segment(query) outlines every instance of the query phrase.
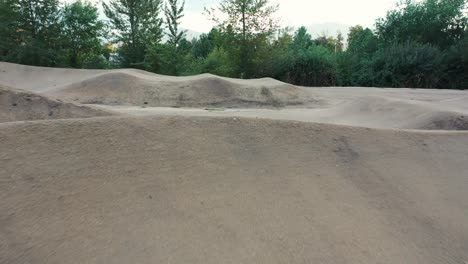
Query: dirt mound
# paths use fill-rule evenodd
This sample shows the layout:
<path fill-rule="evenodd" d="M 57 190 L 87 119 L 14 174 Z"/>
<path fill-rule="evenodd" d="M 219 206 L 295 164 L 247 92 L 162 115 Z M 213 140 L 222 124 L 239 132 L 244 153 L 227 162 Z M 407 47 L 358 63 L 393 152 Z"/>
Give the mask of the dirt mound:
<path fill-rule="evenodd" d="M 105 70 L 83 70 L 37 67 L 0 62 L 0 85 L 31 91 L 38 92 L 65 100 L 89 104 L 166 106 L 187 107 L 212 106 L 233 107 L 276 107 L 292 105 L 298 105 L 314 101 L 310 95 L 301 88 L 268 78 L 249 80 L 243 80 L 224 78 L 209 74 L 187 77 L 178 77 L 164 76 L 133 69 Z"/>
<path fill-rule="evenodd" d="M 173 77 L 137 74 L 132 71 L 122 71 L 103 74 L 47 92 L 49 94 L 62 98 L 86 104 L 129 105 L 168 106 L 190 107 L 207 106 L 239 107 L 244 106 L 271 106 L 275 107 L 289 105 L 295 105 L 305 103 L 309 98 L 308 94 L 297 87 L 273 80 L 265 80 L 261 81 L 251 80 L 238 81 L 207 74 L 193 77 Z"/>
<path fill-rule="evenodd" d="M 377 128 L 410 129 L 435 130 L 468 130 L 468 120 L 463 112 L 448 111 L 443 107 L 438 106 L 431 102 L 416 101 L 384 97 L 382 96 L 364 96 L 322 109 L 318 109 L 310 115 L 310 121 L 349 125 L 354 126 Z M 458 110 L 464 111 L 462 108 Z"/>
<path fill-rule="evenodd" d="M 274 263 L 465 263 L 468 259 L 468 177 L 468 132 L 425 132 L 389 131 L 286 121 L 234 118 L 202 118 L 106 117 L 102 118 L 6 123 L 0 125 L 0 262 L 11 263 Z"/>
<path fill-rule="evenodd" d="M 0 62 L 0 86 L 12 87 L 12 88 L 36 92 L 42 92 L 67 85 L 74 82 L 78 82 L 106 72 L 103 70 L 90 70 L 68 69 L 43 67 L 29 66 L 4 62 Z"/>
<path fill-rule="evenodd" d="M 463 114 L 451 112 L 442 112 L 440 113 L 436 113 L 424 118 L 415 124 L 415 128 L 419 129 L 430 130 L 468 130 L 468 118 Z"/>
<path fill-rule="evenodd" d="M 87 106 L 81 106 L 52 99 L 29 92 L 22 91 L 0 87 L 0 122 L 35 120 L 53 119 L 82 118 L 114 115 L 113 113 L 99 109 L 92 108 Z"/>

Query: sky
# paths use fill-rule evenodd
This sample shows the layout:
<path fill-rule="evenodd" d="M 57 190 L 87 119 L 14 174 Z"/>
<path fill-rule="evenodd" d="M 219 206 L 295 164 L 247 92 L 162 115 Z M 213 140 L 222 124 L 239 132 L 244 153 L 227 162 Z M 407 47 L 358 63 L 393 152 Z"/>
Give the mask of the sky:
<path fill-rule="evenodd" d="M 277 15 L 281 18 L 281 22 L 282 26 L 290 26 L 295 27 L 312 25 L 317 24 L 333 23 L 349 25 L 351 26 L 359 24 L 366 27 L 373 27 L 374 23 L 377 18 L 385 16 L 387 11 L 394 8 L 399 0 L 272 0 L 271 3 L 279 3 L 280 7 Z M 186 0 L 185 16 L 182 20 L 182 27 L 199 32 L 207 32 L 211 29 L 213 25 L 203 13 L 204 7 L 215 7 L 221 0 Z"/>

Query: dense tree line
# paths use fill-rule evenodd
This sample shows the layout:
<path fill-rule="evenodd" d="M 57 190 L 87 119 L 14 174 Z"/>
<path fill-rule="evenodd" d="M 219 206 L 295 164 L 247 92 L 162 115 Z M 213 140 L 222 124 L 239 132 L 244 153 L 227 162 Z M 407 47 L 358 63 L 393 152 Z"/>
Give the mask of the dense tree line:
<path fill-rule="evenodd" d="M 186 32 L 180 28 L 180 21 L 184 14 L 184 0 L 108 0 L 103 5 L 106 20 L 101 20 L 96 6 L 79 0 L 73 3 L 62 5 L 56 0 L 0 0 L 0 60 L 32 65 L 83 68 L 107 68 L 132 67 L 169 75 L 190 75 L 202 73 L 211 73 L 224 76 L 242 78 L 272 77 L 290 83 L 307 86 L 362 86 L 468 89 L 468 21 L 466 0 L 426 0 L 420 1 L 404 0 L 384 17 L 377 19 L 374 30 L 357 25 L 349 29 L 346 46 L 344 36 L 331 37 L 324 35 L 313 38 L 303 26 L 294 32 L 288 28 L 280 28 L 276 12 L 279 6 L 270 4 L 268 0 L 222 0 L 217 8 L 205 10 L 206 16 L 217 24 L 210 32 L 192 40 L 185 39 Z"/>

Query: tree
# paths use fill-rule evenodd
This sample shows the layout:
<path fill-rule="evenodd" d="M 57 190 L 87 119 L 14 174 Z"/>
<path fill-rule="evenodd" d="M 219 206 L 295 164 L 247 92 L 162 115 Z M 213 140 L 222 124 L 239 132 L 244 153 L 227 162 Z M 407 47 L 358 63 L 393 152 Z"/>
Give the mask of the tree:
<path fill-rule="evenodd" d="M 286 28 L 286 29 L 279 30 L 278 35 L 276 39 L 261 46 L 257 52 L 254 62 L 255 68 L 254 76 L 253 77 L 257 78 L 270 77 L 278 79 L 284 80 L 285 74 L 285 70 L 288 65 L 290 57 L 292 54 L 291 49 L 293 37 L 290 33 L 290 29 Z"/>
<path fill-rule="evenodd" d="M 284 67 L 285 71 L 284 75 L 281 79 L 293 84 L 307 86 L 332 86 L 336 84 L 336 68 L 333 53 L 325 47 L 321 46 L 312 46 L 307 49 L 299 51 L 290 55 L 288 60 Z"/>
<path fill-rule="evenodd" d="M 209 17 L 216 23 L 220 29 L 225 30 L 228 28 L 233 32 L 239 43 L 239 55 L 240 63 L 239 67 L 241 77 L 247 77 L 251 75 L 251 68 L 252 54 L 255 49 L 254 41 L 258 38 L 263 38 L 271 36 L 278 28 L 278 21 L 274 16 L 279 7 L 278 5 L 269 5 L 268 0 L 222 0 L 217 9 L 204 9 Z M 217 12 L 223 13 L 226 17 L 225 19 L 220 18 Z"/>
<path fill-rule="evenodd" d="M 127 67 L 134 67 L 141 68 L 145 65 L 144 61 L 147 53 L 147 49 L 158 44 L 162 36 L 162 20 L 159 16 L 161 9 L 161 0 L 112 0 L 109 4 L 103 3 L 104 12 L 111 22 L 113 26 L 116 42 L 121 44 L 119 51 L 122 62 L 122 66 Z"/>
<path fill-rule="evenodd" d="M 342 33 L 339 31 L 338 30 L 337 35 L 335 49 L 335 53 L 338 52 L 342 52 L 344 47 L 343 41 L 344 39 Z"/>
<path fill-rule="evenodd" d="M 201 59 L 205 58 L 212 52 L 215 47 L 215 37 L 217 33 L 217 29 L 213 29 L 208 33 L 210 34 L 201 34 L 198 38 L 194 38 L 192 41 L 192 45 L 193 47 L 192 52 L 194 57 L 197 58 L 201 58 Z"/>
<path fill-rule="evenodd" d="M 468 36 L 465 36 L 463 40 L 460 41 L 456 44 L 447 49 L 443 55 L 444 57 L 443 62 L 446 68 L 443 74 L 443 78 L 439 84 L 439 88 L 458 89 L 468 89 Z"/>
<path fill-rule="evenodd" d="M 19 44 L 17 39 L 18 35 L 17 29 L 18 27 L 18 12 L 17 8 L 12 0 L 0 0 L 0 36 L 2 36 L 0 39 L 0 59 L 5 58 L 11 50 L 15 48 Z"/>
<path fill-rule="evenodd" d="M 365 28 L 365 30 L 362 26 L 358 25 L 357 26 L 351 27 L 348 35 L 348 52 L 359 53 L 362 55 L 365 53 L 369 54 L 377 51 L 378 47 L 378 39 L 374 34 L 369 28 Z"/>
<path fill-rule="evenodd" d="M 402 44 L 393 44 L 376 52 L 369 66 L 369 71 L 372 71 L 372 76 L 374 80 L 374 85 L 380 87 L 387 87 L 426 88 L 437 88 L 445 68 L 442 62 L 443 57 L 439 49 L 428 44 L 421 44 L 414 42 L 409 42 Z"/>
<path fill-rule="evenodd" d="M 211 73 L 216 74 L 222 76 L 230 77 L 234 77 L 236 71 L 235 66 L 229 56 L 223 48 L 213 50 L 209 55 L 204 62 L 202 69 L 202 73 Z"/>
<path fill-rule="evenodd" d="M 167 27 L 169 31 L 167 34 L 169 38 L 168 43 L 177 47 L 181 39 L 183 39 L 186 33 L 186 30 L 180 30 L 179 26 L 180 24 L 180 19 L 184 16 L 183 14 L 185 3 L 183 0 L 179 7 L 178 0 L 169 0 L 164 9 L 166 20 Z"/>
<path fill-rule="evenodd" d="M 375 86 L 372 68 L 369 66 L 373 56 L 378 48 L 378 39 L 369 28 L 364 29 L 362 26 L 358 25 L 357 26 L 351 27 L 348 36 L 348 47 L 346 51 L 337 55 L 338 84 L 342 86 Z"/>
<path fill-rule="evenodd" d="M 75 67 L 83 67 L 81 60 L 85 56 L 89 58 L 92 55 L 89 53 L 97 53 L 100 55 L 102 46 L 99 38 L 103 36 L 103 29 L 104 25 L 103 22 L 98 19 L 98 9 L 89 3 L 84 3 L 79 0 L 73 3 L 65 5 L 62 16 L 63 31 L 63 40 L 68 60 L 70 66 Z"/>
<path fill-rule="evenodd" d="M 307 33 L 307 29 L 303 26 L 302 26 L 295 32 L 293 40 L 291 44 L 291 48 L 295 51 L 304 50 L 309 48 L 313 43 L 311 35 Z"/>
<path fill-rule="evenodd" d="M 429 43 L 440 48 L 445 48 L 456 43 L 461 38 L 468 23 L 468 18 L 463 14 L 467 7 L 467 0 L 429 0 L 419 1 L 405 0 L 400 3 L 397 9 L 388 12 L 386 17 L 377 20 L 376 25 L 377 34 L 380 39 L 387 43 L 397 42 L 402 43 L 409 41 L 415 41 L 424 44 Z"/>
<path fill-rule="evenodd" d="M 183 0 L 179 7 L 178 0 L 168 0 L 165 6 L 164 11 L 165 14 L 167 27 L 169 31 L 167 34 L 169 38 L 168 43 L 171 47 L 172 51 L 172 56 L 170 57 L 170 61 L 169 65 L 171 69 L 170 70 L 170 74 L 174 75 L 178 75 L 178 65 L 180 61 L 180 55 L 178 51 L 179 42 L 185 37 L 186 31 L 179 28 L 180 23 L 180 19 L 184 16 L 183 14 L 185 2 Z"/>
<path fill-rule="evenodd" d="M 5 58 L 8 61 L 31 65 L 48 66 L 55 66 L 57 62 L 59 46 L 60 26 L 59 19 L 60 13 L 58 0 L 12 0 L 9 4 L 9 8 L 14 9 L 16 21 L 12 23 L 16 27 L 14 37 L 17 44 L 8 54 Z"/>

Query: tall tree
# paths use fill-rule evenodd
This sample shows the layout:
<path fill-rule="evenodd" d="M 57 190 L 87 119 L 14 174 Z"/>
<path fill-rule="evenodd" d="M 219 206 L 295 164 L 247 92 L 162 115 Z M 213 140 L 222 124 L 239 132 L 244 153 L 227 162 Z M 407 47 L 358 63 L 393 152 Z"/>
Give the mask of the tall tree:
<path fill-rule="evenodd" d="M 198 38 L 194 38 L 192 41 L 193 48 L 192 51 L 194 57 L 197 58 L 205 58 L 211 53 L 215 46 L 215 39 L 216 29 L 212 29 L 209 34 L 201 34 Z"/>
<path fill-rule="evenodd" d="M 169 72 L 173 75 L 178 75 L 178 65 L 182 56 L 179 54 L 178 50 L 180 42 L 184 37 L 186 33 L 186 30 L 181 30 L 179 26 L 180 26 L 180 19 L 184 16 L 183 12 L 184 12 L 185 1 L 182 1 L 179 6 L 179 0 L 167 0 L 167 3 L 165 4 L 164 11 L 166 19 L 166 23 L 168 30 L 167 34 L 169 38 L 168 43 L 171 47 L 172 53 L 170 57 L 170 62 L 171 68 Z"/>
<path fill-rule="evenodd" d="M 19 16 L 14 3 L 12 0 L 0 0 L 0 37 L 1 35 L 0 42 L 0 59 L 4 59 L 13 48 L 19 44 L 17 41 L 18 31 L 17 33 L 18 24 L 18 20 Z"/>
<path fill-rule="evenodd" d="M 218 24 L 219 28 L 223 29 L 230 28 L 239 40 L 240 48 L 239 57 L 240 55 L 240 69 L 241 77 L 251 75 L 249 67 L 252 55 L 251 54 L 255 47 L 255 41 L 259 38 L 263 38 L 271 36 L 279 27 L 278 21 L 274 16 L 280 6 L 276 5 L 269 5 L 269 0 L 222 0 L 218 7 L 205 10 L 211 20 Z"/>
<path fill-rule="evenodd" d="M 340 85 L 349 86 L 374 86 L 374 72 L 371 66 L 372 58 L 374 54 L 378 49 L 378 39 L 370 29 L 357 25 L 358 26 L 351 27 L 348 34 L 348 47 L 346 52 L 338 54 L 337 59 L 337 67 L 339 74 L 338 81 Z"/>
<path fill-rule="evenodd" d="M 116 41 L 122 45 L 119 51 L 122 61 L 122 66 L 127 67 L 143 68 L 145 56 L 147 49 L 156 45 L 160 42 L 162 35 L 162 19 L 159 17 L 161 9 L 161 0 L 111 0 L 109 4 L 103 3 L 104 12 L 109 19 L 113 26 Z"/>
<path fill-rule="evenodd" d="M 103 36 L 103 29 L 104 25 L 103 22 L 98 19 L 99 14 L 97 8 L 89 3 L 84 3 L 79 0 L 73 3 L 65 5 L 62 17 L 64 46 L 66 46 L 66 51 L 70 66 L 75 67 L 81 67 L 82 65 L 79 60 L 85 55 L 91 53 L 99 53 L 102 47 L 99 38 Z"/>
<path fill-rule="evenodd" d="M 337 52 L 342 52 L 344 47 L 343 41 L 344 39 L 342 34 L 339 30 L 337 33 L 337 34 L 335 50 L 335 54 Z"/>
<path fill-rule="evenodd" d="M 335 38 L 331 36 L 327 36 L 325 32 L 323 32 L 320 36 L 315 39 L 314 42 L 316 45 L 325 47 L 326 48 L 331 52 L 335 52 L 336 50 L 336 44 L 337 46 L 336 40 Z"/>
<path fill-rule="evenodd" d="M 45 66 L 54 66 L 57 62 L 57 56 L 59 48 L 59 41 L 60 29 L 59 19 L 60 13 L 58 0 L 12 0 L 12 7 L 16 13 L 16 39 L 21 44 L 14 48 L 8 55 L 6 59 L 10 61 L 26 64 Z"/>
<path fill-rule="evenodd" d="M 291 48 L 295 51 L 304 50 L 308 49 L 313 43 L 311 35 L 307 33 L 307 29 L 303 26 L 302 25 L 295 33 L 293 40 L 291 44 Z"/>
<path fill-rule="evenodd" d="M 468 25 L 468 18 L 464 12 L 466 12 L 467 4 L 467 0 L 425 0 L 421 1 L 407 0 L 403 0 L 396 9 L 388 12 L 386 17 L 378 20 L 376 24 L 376 31 L 379 38 L 385 42 L 390 43 L 394 42 L 403 43 L 410 41 L 415 41 L 419 43 L 436 45 L 441 48 L 445 48 L 455 43 L 461 39 L 464 31 Z"/>
<path fill-rule="evenodd" d="M 378 48 L 378 39 L 374 34 L 369 28 L 365 28 L 365 30 L 362 26 L 358 25 L 357 26 L 351 27 L 348 36 L 348 51 L 355 53 L 365 53 L 370 54 L 375 52 Z"/>
<path fill-rule="evenodd" d="M 180 24 L 180 19 L 184 16 L 183 12 L 184 12 L 185 1 L 182 1 L 179 6 L 178 0 L 167 0 L 164 10 L 166 21 L 167 27 L 169 31 L 167 34 L 169 38 L 168 43 L 173 45 L 177 47 L 179 43 L 184 37 L 186 33 L 186 30 L 182 30 L 179 28 Z"/>

